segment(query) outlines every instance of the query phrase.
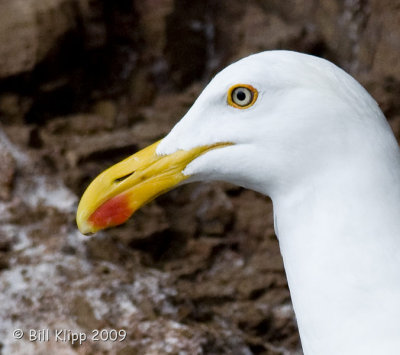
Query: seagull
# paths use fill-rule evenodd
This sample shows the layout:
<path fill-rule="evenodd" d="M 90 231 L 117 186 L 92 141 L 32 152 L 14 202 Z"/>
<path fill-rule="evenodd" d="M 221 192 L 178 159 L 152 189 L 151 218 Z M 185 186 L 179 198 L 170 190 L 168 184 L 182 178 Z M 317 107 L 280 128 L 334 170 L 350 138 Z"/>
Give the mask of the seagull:
<path fill-rule="evenodd" d="M 393 132 L 376 102 L 354 78 L 328 60 L 301 53 L 279 50 L 255 54 L 233 63 L 215 76 L 188 111 L 166 137 L 104 171 L 91 183 L 83 195 L 77 210 L 77 224 L 82 234 L 88 234 L 123 223 L 141 206 L 176 186 L 195 181 L 224 181 L 257 191 L 272 198 L 275 230 L 278 239 L 305 355 L 400 354 L 400 151 Z"/>

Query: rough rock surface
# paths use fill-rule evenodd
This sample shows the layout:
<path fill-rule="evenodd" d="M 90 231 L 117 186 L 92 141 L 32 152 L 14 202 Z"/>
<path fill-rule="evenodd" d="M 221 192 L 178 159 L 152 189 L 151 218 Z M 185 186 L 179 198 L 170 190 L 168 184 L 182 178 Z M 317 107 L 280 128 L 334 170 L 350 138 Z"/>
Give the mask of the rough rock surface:
<path fill-rule="evenodd" d="M 52 50 L 56 50 L 60 40 L 77 25 L 76 20 L 76 13 L 74 10 L 74 1 L 70 0 L 44 0 L 40 1 L 32 0 L 15 0 L 11 1 L 3 0 L 0 3 L 0 78 L 11 76 L 30 71 L 40 62 L 48 56 Z"/>
<path fill-rule="evenodd" d="M 400 0 L 359 0 L 307 1 L 250 0 L 246 2 L 205 0 L 129 0 L 117 1 L 95 0 L 0 0 L 0 350 L 0 354 L 238 354 L 300 354 L 301 350 L 289 293 L 273 228 L 271 205 L 266 198 L 253 192 L 222 183 L 188 185 L 161 197 L 141 210 L 125 225 L 89 238 L 81 236 L 75 227 L 74 216 L 78 199 L 90 180 L 109 165 L 164 136 L 186 111 L 215 72 L 236 59 L 257 51 L 280 48 L 304 51 L 332 60 L 355 76 L 377 99 L 398 137 L 400 133 L 400 65 L 398 59 L 400 40 Z M 55 340 L 52 332 L 50 342 L 29 341 L 29 329 L 67 329 L 92 336 L 92 329 L 124 329 L 128 333 L 123 342 L 85 340 L 81 345 Z M 19 327 L 26 333 L 22 340 L 15 340 L 11 332 Z"/>

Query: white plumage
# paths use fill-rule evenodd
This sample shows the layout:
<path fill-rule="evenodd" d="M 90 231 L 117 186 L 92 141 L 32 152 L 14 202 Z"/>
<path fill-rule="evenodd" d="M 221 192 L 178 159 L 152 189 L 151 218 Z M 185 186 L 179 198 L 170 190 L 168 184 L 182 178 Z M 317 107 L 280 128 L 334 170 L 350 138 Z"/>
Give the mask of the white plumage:
<path fill-rule="evenodd" d="M 160 143 L 156 152 L 161 155 L 170 154 L 180 149 L 188 150 L 198 146 L 230 141 L 233 145 L 209 151 L 195 159 L 185 168 L 184 174 L 192 176 L 186 181 L 211 180 L 223 180 L 255 190 L 271 197 L 274 205 L 275 224 L 305 354 L 310 355 L 400 354 L 400 152 L 394 136 L 384 116 L 371 96 L 350 76 L 328 61 L 311 56 L 287 51 L 270 51 L 250 56 L 226 68 L 213 79 L 186 115 Z M 259 95 L 254 105 L 246 109 L 237 109 L 227 104 L 226 97 L 228 88 L 239 83 L 247 84 L 257 88 Z"/>

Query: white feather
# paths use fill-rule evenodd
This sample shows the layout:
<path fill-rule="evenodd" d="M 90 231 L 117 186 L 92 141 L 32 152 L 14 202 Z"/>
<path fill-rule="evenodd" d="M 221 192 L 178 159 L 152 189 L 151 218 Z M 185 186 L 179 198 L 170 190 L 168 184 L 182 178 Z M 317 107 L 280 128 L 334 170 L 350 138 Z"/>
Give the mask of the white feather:
<path fill-rule="evenodd" d="M 350 76 L 328 61 L 311 56 L 287 51 L 270 51 L 250 56 L 226 68 L 213 79 L 186 115 L 159 145 L 157 154 L 168 154 L 180 149 L 189 149 L 196 146 L 231 141 L 234 145 L 210 151 L 196 159 L 186 167 L 184 173 L 191 176 L 191 180 L 223 180 L 253 189 L 271 197 L 274 205 L 275 223 L 305 355 L 400 354 L 400 152 L 393 134 L 384 116 L 371 96 Z M 253 85 L 259 92 L 259 97 L 252 107 L 240 110 L 227 105 L 227 93 L 230 86 L 241 83 Z"/>

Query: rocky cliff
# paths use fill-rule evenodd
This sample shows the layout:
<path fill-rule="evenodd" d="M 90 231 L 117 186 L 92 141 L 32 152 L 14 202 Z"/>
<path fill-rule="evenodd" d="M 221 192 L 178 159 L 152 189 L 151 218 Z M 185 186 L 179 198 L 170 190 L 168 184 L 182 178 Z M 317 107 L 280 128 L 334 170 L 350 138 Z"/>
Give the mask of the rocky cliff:
<path fill-rule="evenodd" d="M 205 0 L 0 0 L 0 343 L 1 354 L 291 354 L 301 353 L 298 335 L 277 242 L 274 236 L 270 202 L 258 194 L 222 183 L 189 185 L 169 193 L 144 208 L 126 225 L 90 238 L 80 235 L 73 221 L 78 199 L 90 180 L 106 167 L 165 135 L 187 110 L 212 76 L 219 70 L 236 59 L 258 51 L 281 48 L 301 51 L 328 58 L 355 76 L 376 98 L 398 136 L 400 132 L 400 1 L 384 0 L 285 1 L 269 0 L 229 1 Z M 127 330 L 124 341 L 95 341 L 88 339 L 79 344 L 68 341 L 29 341 L 29 329 L 67 329 L 91 336 L 94 329 Z M 14 339 L 12 332 L 18 328 L 26 332 L 21 340 Z"/>

